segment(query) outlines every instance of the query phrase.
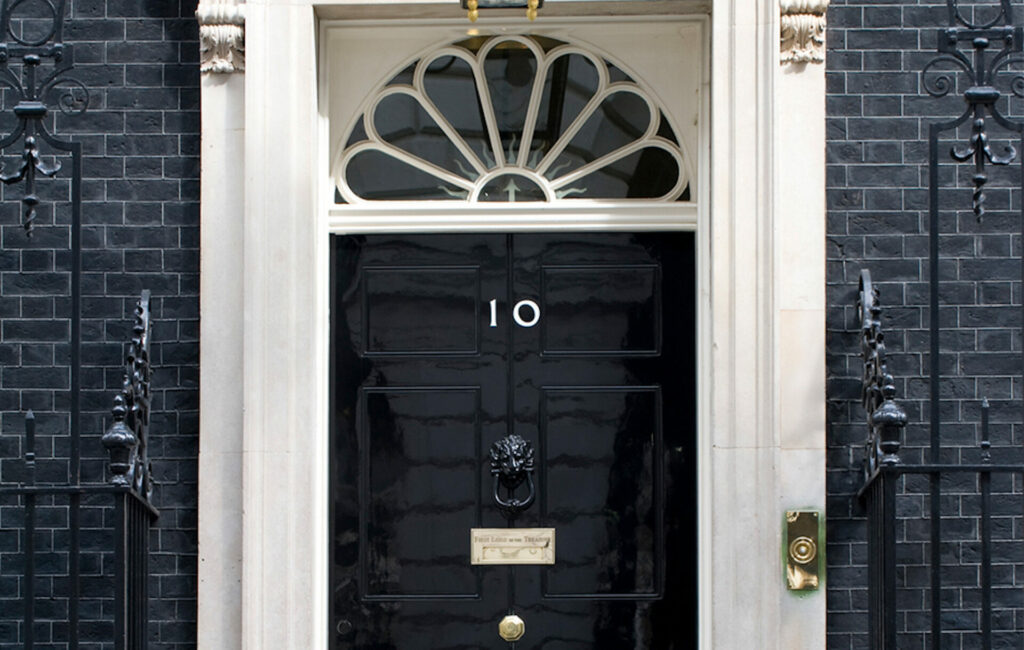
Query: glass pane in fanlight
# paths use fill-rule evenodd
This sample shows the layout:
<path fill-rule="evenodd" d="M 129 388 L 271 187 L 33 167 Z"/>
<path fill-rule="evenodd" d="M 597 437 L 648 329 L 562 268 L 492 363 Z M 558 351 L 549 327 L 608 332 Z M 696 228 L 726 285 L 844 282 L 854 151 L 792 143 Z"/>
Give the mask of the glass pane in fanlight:
<path fill-rule="evenodd" d="M 349 162 L 344 172 L 344 177 L 350 189 L 358 196 L 366 200 L 466 200 L 468 192 L 380 151 L 368 150 L 356 154 Z"/>
<path fill-rule="evenodd" d="M 675 196 L 666 196 L 676 185 L 680 172 L 678 164 L 674 157 L 663 149 L 652 147 L 648 147 L 633 153 L 603 167 L 558 191 L 558 195 L 565 194 L 565 198 L 618 199 L 616 198 L 641 199 L 675 198 Z"/>
<path fill-rule="evenodd" d="M 543 91 L 531 147 L 531 154 L 528 166 L 535 167 L 597 92 L 599 81 L 597 69 L 591 61 L 585 57 L 577 54 L 569 54 L 557 58 L 550 64 L 545 75 Z"/>
<path fill-rule="evenodd" d="M 353 146 L 353 145 L 368 139 L 364 125 L 364 121 L 361 116 L 360 118 L 353 127 L 346 144 L 346 148 Z"/>
<path fill-rule="evenodd" d="M 532 52 L 522 44 L 514 41 L 504 41 L 489 52 L 484 64 L 484 71 L 505 156 L 510 164 L 515 164 L 522 137 L 522 132 L 537 71 L 537 62 Z"/>
<path fill-rule="evenodd" d="M 386 84 L 388 86 L 403 85 L 407 85 L 411 86 L 413 83 L 416 64 L 415 62 L 401 71 Z"/>
<path fill-rule="evenodd" d="M 544 174 L 548 179 L 556 179 L 641 138 L 646 131 L 652 117 L 647 104 L 642 98 L 631 92 L 617 92 L 607 97 L 576 134 Z"/>
<path fill-rule="evenodd" d="M 656 135 L 672 142 L 673 144 L 678 145 L 679 143 L 674 131 L 668 121 L 664 113 L 665 112 L 660 112 L 659 121 L 659 126 Z"/>
<path fill-rule="evenodd" d="M 487 182 L 480 194 L 478 200 L 482 202 L 533 202 L 546 200 L 543 190 L 532 180 L 525 177 L 513 174 L 509 174 L 496 177 Z"/>
<path fill-rule="evenodd" d="M 374 125 L 383 140 L 427 162 L 473 181 L 478 175 L 466 159 L 440 127 L 424 109 L 417 99 L 405 94 L 395 94 L 387 97 L 380 102 L 374 113 Z"/>
<path fill-rule="evenodd" d="M 430 62 L 424 77 L 425 90 L 428 97 L 442 115 L 463 139 L 485 167 L 494 168 L 495 159 L 491 152 L 490 142 L 474 75 L 469 63 L 457 57 L 447 56 L 438 58 Z"/>
<path fill-rule="evenodd" d="M 635 83 L 632 77 L 610 62 L 606 62 L 608 67 L 609 77 L 609 82 L 611 83 L 622 82 Z"/>
<path fill-rule="evenodd" d="M 532 35 L 530 38 L 541 47 L 544 52 L 548 52 L 555 48 L 567 44 L 563 41 L 540 35 Z"/>

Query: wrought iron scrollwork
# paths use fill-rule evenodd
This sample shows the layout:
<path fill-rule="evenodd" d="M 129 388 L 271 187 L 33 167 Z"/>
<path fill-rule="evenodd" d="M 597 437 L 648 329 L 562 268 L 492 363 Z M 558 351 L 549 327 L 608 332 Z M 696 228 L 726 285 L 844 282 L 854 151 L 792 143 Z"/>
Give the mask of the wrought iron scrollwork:
<path fill-rule="evenodd" d="M 885 344 L 880 322 L 881 312 L 878 290 L 872 285 L 870 273 L 867 269 L 861 271 L 860 278 L 858 307 L 861 321 L 861 349 L 864 362 L 864 374 L 862 382 L 862 400 L 869 428 L 865 466 L 866 479 L 870 478 L 881 465 L 894 465 L 900 462 L 898 453 L 900 448 L 902 431 L 907 422 L 907 414 L 894 400 L 896 391 L 894 380 L 887 367 Z"/>
<path fill-rule="evenodd" d="M 533 504 L 536 496 L 536 490 L 533 478 L 534 466 L 534 451 L 531 443 L 520 436 L 513 434 L 496 441 L 492 446 L 490 452 L 491 473 L 494 478 L 493 494 L 496 505 L 510 523 Z M 527 487 L 527 496 L 523 499 L 517 499 L 514 492 L 525 483 Z M 506 495 L 500 494 L 503 487 Z"/>
<path fill-rule="evenodd" d="M 56 159 L 51 163 L 44 162 L 39 146 L 42 141 L 57 150 L 70 151 L 69 143 L 58 139 L 48 130 L 46 119 L 51 111 L 48 101 L 54 103 L 56 109 L 65 114 L 81 114 L 88 108 L 89 92 L 80 81 L 66 76 L 74 64 L 73 45 L 63 43 L 63 26 L 66 0 L 2 0 L 0 12 L 0 90 L 13 93 L 16 102 L 12 111 L 19 122 L 14 130 L 0 140 L 0 151 L 23 139 L 23 148 L 17 170 L 7 172 L 0 164 L 0 182 L 7 185 L 25 182 L 22 202 L 24 209 L 23 224 L 27 234 L 31 234 L 36 215 L 36 207 L 40 202 L 36 190 L 36 176 L 54 177 L 62 166 Z M 34 35 L 27 35 L 18 11 L 25 8 L 27 15 L 29 5 L 37 12 L 42 7 L 47 16 L 33 19 Z"/>
<path fill-rule="evenodd" d="M 1000 545 L 1016 553 L 1019 535 L 1000 535 L 997 514 L 1001 507 L 1017 508 L 1012 493 L 993 495 L 993 479 L 1014 485 L 1024 473 L 1024 466 L 1017 462 L 994 463 L 989 428 L 989 402 L 982 398 L 979 451 L 974 462 L 957 447 L 957 454 L 944 454 L 942 429 L 945 374 L 943 364 L 952 358 L 942 352 L 942 304 L 962 304 L 941 294 L 950 275 L 940 272 L 942 257 L 940 209 L 952 209 L 940 196 L 939 140 L 964 127 L 970 127 L 969 144 L 951 147 L 954 162 L 973 162 L 973 210 L 978 220 L 985 214 L 985 186 L 991 181 L 985 168 L 1020 164 L 1024 140 L 1024 123 L 1006 118 L 1007 94 L 1024 98 L 1024 76 L 1014 64 L 1022 64 L 1023 29 L 1014 26 L 1010 0 L 990 0 L 970 3 L 947 0 L 949 26 L 938 30 L 938 55 L 923 68 L 924 91 L 936 98 L 961 92 L 966 106 L 958 116 L 929 124 L 928 331 L 929 396 L 921 427 L 930 440 L 926 462 L 902 463 L 900 457 L 901 436 L 909 418 L 895 401 L 895 383 L 887 367 L 877 291 L 867 271 L 861 271 L 859 303 L 864 364 L 862 397 L 869 429 L 865 463 L 865 481 L 859 492 L 867 514 L 868 631 L 872 648 L 896 648 L 901 644 L 908 614 L 930 622 L 926 636 L 930 648 L 948 645 L 951 619 L 966 613 L 962 604 L 949 603 L 944 575 L 949 567 L 978 571 L 977 595 L 973 597 L 978 633 L 971 636 L 978 648 L 994 648 L 994 585 L 999 579 L 993 571 Z M 901 580 L 906 571 L 923 569 L 921 560 L 907 555 L 901 544 L 912 519 L 917 537 L 919 523 L 927 522 L 928 552 L 923 564 L 929 570 L 928 615 L 901 594 Z M 956 512 L 954 520 L 975 530 L 970 550 L 956 550 L 960 532 L 948 535 L 948 502 L 951 497 L 966 505 Z M 1016 146 L 994 147 L 990 136 L 998 127 Z M 924 510 L 913 515 L 901 511 L 902 503 Z M 955 415 L 960 425 L 968 422 L 963 411 Z M 1008 89 L 999 90 L 1007 75 L 1012 76 Z M 965 404 L 959 394 L 949 400 Z M 944 492 L 951 483 L 955 496 Z M 905 479 L 915 476 L 916 488 Z M 1019 196 L 1020 184 L 1012 193 Z"/>
<path fill-rule="evenodd" d="M 979 220 L 985 213 L 985 186 L 988 181 L 986 165 L 1005 166 L 1017 159 L 1018 151 L 1007 143 L 1000 154 L 994 150 L 988 133 L 989 119 L 1005 129 L 1019 133 L 1024 129 L 1024 124 L 1012 121 L 1000 111 L 997 101 L 1005 94 L 996 86 L 997 77 L 1008 70 L 1010 64 L 1024 62 L 1024 31 L 1012 24 L 1012 10 L 1009 0 L 1001 0 L 997 6 L 989 7 L 972 5 L 974 16 L 982 16 L 981 20 L 965 17 L 957 0 L 947 0 L 949 27 L 940 29 L 938 35 L 938 55 L 926 64 L 922 71 L 922 86 L 932 97 L 944 97 L 956 88 L 955 74 L 963 74 L 967 82 L 963 97 L 967 105 L 963 114 L 954 121 L 937 126 L 941 129 L 954 128 L 971 120 L 971 135 L 967 145 L 951 147 L 950 155 L 957 162 L 974 161 L 972 208 Z M 1014 73 L 1008 90 L 1014 95 L 1024 98 L 1024 74 Z M 941 65 L 953 65 L 954 71 L 938 70 Z"/>
<path fill-rule="evenodd" d="M 132 337 L 126 357 L 126 365 L 121 392 L 115 396 L 112 412 L 113 422 L 101 439 L 110 454 L 111 482 L 117 485 L 130 486 L 141 496 L 149 500 L 152 490 L 151 472 L 147 448 L 150 413 L 150 386 L 151 370 L 149 357 L 150 339 L 150 291 L 144 290 L 135 309 Z"/>

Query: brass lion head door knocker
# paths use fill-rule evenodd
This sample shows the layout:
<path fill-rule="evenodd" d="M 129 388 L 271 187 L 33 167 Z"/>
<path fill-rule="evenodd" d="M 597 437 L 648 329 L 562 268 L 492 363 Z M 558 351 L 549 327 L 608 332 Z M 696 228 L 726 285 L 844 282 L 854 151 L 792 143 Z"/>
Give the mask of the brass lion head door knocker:
<path fill-rule="evenodd" d="M 519 435 L 511 434 L 495 442 L 490 449 L 491 474 L 494 478 L 493 495 L 496 504 L 511 526 L 519 515 L 531 506 L 536 496 L 536 490 L 533 478 L 534 464 L 534 454 L 532 444 Z M 516 498 L 516 491 L 525 483 L 527 487 L 527 493 L 524 499 Z"/>

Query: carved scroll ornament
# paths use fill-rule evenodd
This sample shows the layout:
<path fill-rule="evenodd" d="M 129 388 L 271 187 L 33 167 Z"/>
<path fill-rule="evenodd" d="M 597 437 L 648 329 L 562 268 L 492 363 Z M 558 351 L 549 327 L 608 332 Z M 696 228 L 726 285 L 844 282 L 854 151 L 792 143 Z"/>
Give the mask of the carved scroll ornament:
<path fill-rule="evenodd" d="M 244 56 L 244 4 L 230 0 L 207 0 L 199 4 L 196 14 L 200 27 L 200 70 L 204 73 L 226 73 L 245 71 Z"/>
<path fill-rule="evenodd" d="M 781 17 L 781 63 L 824 63 L 824 48 L 828 0 L 782 0 L 780 5 Z"/>

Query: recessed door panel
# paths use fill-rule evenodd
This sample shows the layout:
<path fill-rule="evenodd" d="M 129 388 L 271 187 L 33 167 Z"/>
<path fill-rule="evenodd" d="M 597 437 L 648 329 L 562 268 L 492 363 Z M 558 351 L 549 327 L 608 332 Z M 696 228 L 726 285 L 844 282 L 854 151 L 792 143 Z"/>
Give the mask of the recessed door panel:
<path fill-rule="evenodd" d="M 366 493 L 359 496 L 364 507 L 360 565 L 366 586 L 365 595 L 381 599 L 428 596 L 473 596 L 477 594 L 476 574 L 466 562 L 462 550 L 465 529 L 475 526 L 481 507 L 478 470 L 481 447 L 478 417 L 478 391 L 475 387 L 405 388 L 368 388 L 363 391 L 362 422 Z"/>
<path fill-rule="evenodd" d="M 559 543 L 572 551 L 545 572 L 545 596 L 603 597 L 614 594 L 626 596 L 655 595 L 659 592 L 663 565 L 663 509 L 662 470 L 659 460 L 665 456 L 660 421 L 660 390 L 655 387 L 619 387 L 583 386 L 545 390 L 541 412 L 542 513 L 545 525 L 556 527 Z"/>
<path fill-rule="evenodd" d="M 510 611 L 525 620 L 526 634 L 514 644 L 517 650 L 689 648 L 696 644 L 695 340 L 693 236 L 686 233 L 579 233 L 571 235 L 524 234 L 384 235 L 333 238 L 331 470 L 332 648 L 400 649 L 510 648 L 498 635 L 498 622 Z M 496 504 L 488 449 L 510 433 L 520 435 L 534 447 L 536 500 L 514 522 L 515 527 L 554 528 L 557 541 L 554 565 L 471 565 L 471 528 L 505 528 L 510 524 Z"/>
<path fill-rule="evenodd" d="M 448 267 L 404 265 L 398 266 L 364 268 L 365 287 L 363 291 L 366 353 L 403 355 L 472 354 L 477 352 L 479 340 L 480 273 L 478 267 L 452 266 Z M 417 314 L 417 319 L 408 318 L 410 313 Z"/>
<path fill-rule="evenodd" d="M 661 299 L 659 267 L 651 265 L 616 266 L 601 265 L 597 266 L 545 266 L 542 273 L 542 300 L 546 308 L 546 317 L 542 319 L 543 349 L 544 354 L 621 355 L 657 354 L 660 347 Z"/>

